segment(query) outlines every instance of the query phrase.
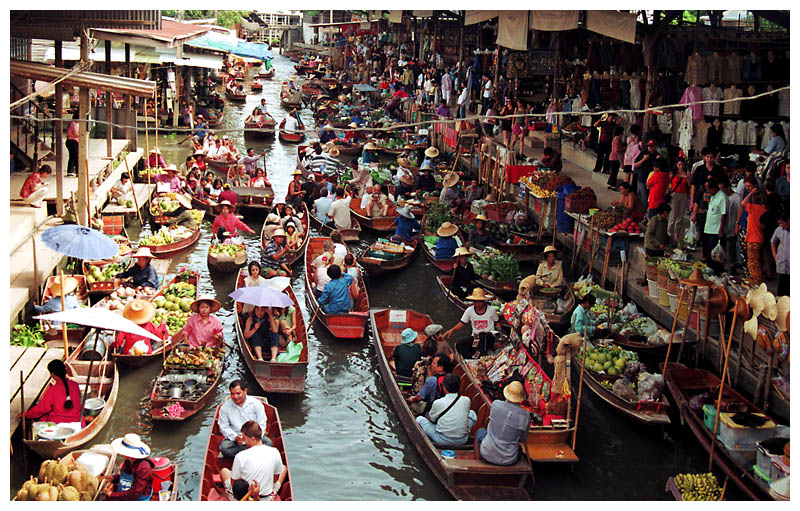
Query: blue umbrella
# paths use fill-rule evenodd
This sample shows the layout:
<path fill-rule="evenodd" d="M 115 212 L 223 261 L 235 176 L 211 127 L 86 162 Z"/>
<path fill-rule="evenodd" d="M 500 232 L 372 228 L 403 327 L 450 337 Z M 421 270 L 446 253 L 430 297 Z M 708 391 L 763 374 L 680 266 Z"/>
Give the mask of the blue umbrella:
<path fill-rule="evenodd" d="M 240 288 L 229 294 L 229 297 L 240 302 L 252 305 L 266 307 L 284 307 L 293 305 L 292 299 L 286 294 L 264 286 L 255 286 L 253 287 L 246 287 Z"/>
<path fill-rule="evenodd" d="M 80 259 L 97 260 L 115 257 L 119 251 L 117 243 L 108 236 L 94 229 L 76 224 L 64 224 L 49 229 L 41 235 L 41 239 L 47 247 L 61 254 Z"/>

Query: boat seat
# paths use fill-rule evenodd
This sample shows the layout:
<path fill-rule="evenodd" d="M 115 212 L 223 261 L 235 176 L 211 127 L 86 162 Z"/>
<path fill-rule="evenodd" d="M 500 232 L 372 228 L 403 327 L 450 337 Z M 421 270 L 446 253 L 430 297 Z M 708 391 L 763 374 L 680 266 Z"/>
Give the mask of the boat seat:
<path fill-rule="evenodd" d="M 444 450 L 460 450 L 471 449 L 474 442 L 474 438 L 470 437 L 465 444 L 454 446 L 432 442 L 432 443 L 437 449 Z"/>

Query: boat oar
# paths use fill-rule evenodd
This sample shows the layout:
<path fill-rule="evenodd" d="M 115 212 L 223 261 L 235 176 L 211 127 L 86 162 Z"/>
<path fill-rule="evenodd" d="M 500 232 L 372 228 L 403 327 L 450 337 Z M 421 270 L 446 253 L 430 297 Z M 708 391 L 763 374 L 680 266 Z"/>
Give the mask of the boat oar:
<path fill-rule="evenodd" d="M 581 370 L 579 380 L 579 386 L 577 399 L 575 419 L 573 431 L 572 445 L 571 448 L 574 452 L 576 444 L 578 427 L 579 418 L 581 407 L 581 400 L 584 375 L 586 364 L 586 337 L 587 327 L 584 325 L 584 332 L 582 348 L 583 348 L 583 354 L 581 366 Z"/>
<path fill-rule="evenodd" d="M 678 318 L 684 298 L 686 290 L 686 287 L 682 287 L 681 291 L 679 296 L 678 305 L 674 314 L 673 322 L 667 348 L 665 359 L 662 370 L 662 379 L 664 378 L 667 367 L 669 362 L 669 358 L 674 338 L 674 335 L 677 324 Z M 688 317 L 687 320 L 688 323 Z"/>
<path fill-rule="evenodd" d="M 713 466 L 714 452 L 716 443 L 716 439 L 719 427 L 721 403 L 724 387 L 725 375 L 727 371 L 729 361 L 733 335 L 734 332 L 738 314 L 738 307 L 734 307 L 733 319 L 725 353 L 725 358 L 722 373 L 722 377 L 720 380 L 718 397 L 716 405 L 716 412 L 714 424 L 714 429 L 712 437 L 708 470 L 710 472 Z"/>

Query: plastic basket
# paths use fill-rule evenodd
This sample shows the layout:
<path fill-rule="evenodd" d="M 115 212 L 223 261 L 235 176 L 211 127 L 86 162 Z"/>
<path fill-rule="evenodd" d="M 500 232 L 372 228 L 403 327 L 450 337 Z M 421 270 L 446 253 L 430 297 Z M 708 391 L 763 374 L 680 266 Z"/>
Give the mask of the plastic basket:
<path fill-rule="evenodd" d="M 648 279 L 648 293 L 651 298 L 658 298 L 658 286 L 657 281 L 651 280 Z"/>
<path fill-rule="evenodd" d="M 663 306 L 668 307 L 670 303 L 669 301 L 668 294 L 665 289 L 661 288 L 659 288 L 658 293 L 658 301 L 659 305 Z"/>
<path fill-rule="evenodd" d="M 679 298 L 679 296 L 675 294 L 669 293 L 667 293 L 668 298 L 669 302 L 669 306 L 670 312 L 674 314 L 677 309 Z"/>
<path fill-rule="evenodd" d="M 516 203 L 510 202 L 503 202 L 501 203 L 494 203 L 488 204 L 485 208 L 485 213 L 488 219 L 494 221 L 503 223 L 508 213 L 512 210 L 518 207 Z"/>

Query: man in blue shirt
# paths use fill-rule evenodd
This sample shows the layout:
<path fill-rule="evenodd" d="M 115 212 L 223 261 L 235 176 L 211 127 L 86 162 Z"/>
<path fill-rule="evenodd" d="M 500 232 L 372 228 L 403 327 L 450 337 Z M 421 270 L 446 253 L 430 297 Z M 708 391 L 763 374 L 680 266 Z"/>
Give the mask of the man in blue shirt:
<path fill-rule="evenodd" d="M 330 124 L 326 124 L 319 133 L 320 143 L 325 144 L 331 141 L 336 139 L 336 135 L 333 130 L 333 128 Z"/>
<path fill-rule="evenodd" d="M 516 463 L 520 455 L 520 442 L 525 442 L 527 437 L 530 423 L 530 413 L 519 405 L 526 399 L 524 387 L 519 381 L 513 381 L 502 390 L 506 401 L 496 400 L 492 403 L 487 429 L 481 428 L 476 432 L 476 438 L 479 448 L 479 453 L 482 460 L 492 464 L 506 466 Z"/>
<path fill-rule="evenodd" d="M 117 275 L 118 278 L 132 278 L 132 285 L 137 288 L 149 287 L 155 289 L 158 287 L 159 279 L 156 269 L 150 263 L 153 257 L 148 247 L 138 248 L 138 251 L 132 256 L 136 259 L 136 263 L 123 272 Z"/>
<path fill-rule="evenodd" d="M 61 282 L 61 277 L 55 277 L 52 284 L 50 285 L 49 292 L 53 296 L 41 305 L 33 305 L 36 314 L 47 314 L 62 311 L 61 302 L 61 295 L 62 291 Z M 74 293 L 78 287 L 78 280 L 73 277 L 64 277 L 65 284 L 63 288 L 65 310 L 75 309 L 80 307 L 80 303 Z M 53 327 L 60 327 L 61 322 L 53 321 L 49 323 Z"/>
<path fill-rule="evenodd" d="M 594 296 L 588 293 L 580 302 L 579 306 L 575 310 L 572 315 L 570 322 L 570 332 L 583 335 L 585 328 L 587 336 L 591 337 L 595 331 L 594 319 L 593 315 L 590 311 L 591 307 L 595 304 L 596 300 Z"/>
<path fill-rule="evenodd" d="M 324 312 L 330 314 L 346 314 L 353 308 L 353 301 L 350 294 L 350 287 L 355 282 L 352 276 L 348 274 L 342 274 L 341 269 L 338 265 L 332 265 L 327 270 L 328 276 L 332 279 L 325 286 L 318 300 Z"/>
<path fill-rule="evenodd" d="M 458 247 L 458 243 L 454 237 L 458 230 L 457 226 L 449 222 L 444 222 L 436 231 L 438 238 L 435 248 L 435 259 L 449 259 L 454 257 L 455 252 Z"/>
<path fill-rule="evenodd" d="M 365 165 L 375 162 L 376 163 L 380 161 L 377 155 L 377 147 L 373 142 L 368 142 L 363 149 L 362 163 Z"/>
<path fill-rule="evenodd" d="M 421 225 L 414 217 L 407 206 L 405 206 L 397 209 L 398 216 L 394 221 L 392 225 L 397 225 L 396 229 L 392 237 L 405 241 L 410 241 L 415 234 L 418 234 L 421 229 Z"/>

